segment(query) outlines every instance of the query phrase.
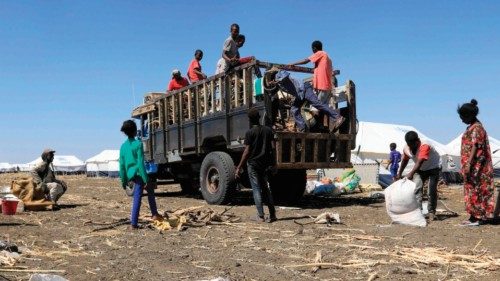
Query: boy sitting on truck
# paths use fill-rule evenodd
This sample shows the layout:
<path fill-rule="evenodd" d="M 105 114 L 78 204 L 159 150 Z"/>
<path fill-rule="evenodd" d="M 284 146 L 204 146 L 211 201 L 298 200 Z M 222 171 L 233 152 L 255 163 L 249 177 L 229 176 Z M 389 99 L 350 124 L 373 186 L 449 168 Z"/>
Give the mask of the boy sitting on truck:
<path fill-rule="evenodd" d="M 252 127 L 246 132 L 244 144 L 245 144 L 245 149 L 239 164 L 236 168 L 234 177 L 239 178 L 241 169 L 247 162 L 247 169 L 251 186 L 253 191 L 253 195 L 258 214 L 257 221 L 261 222 L 265 222 L 262 198 L 266 199 L 270 214 L 268 222 L 271 223 L 277 220 L 272 194 L 269 187 L 266 173 L 271 170 L 275 170 L 276 163 L 275 160 L 275 143 L 272 130 L 266 126 L 260 125 L 260 116 L 259 111 L 255 108 L 250 108 L 248 112 L 248 117 Z"/>

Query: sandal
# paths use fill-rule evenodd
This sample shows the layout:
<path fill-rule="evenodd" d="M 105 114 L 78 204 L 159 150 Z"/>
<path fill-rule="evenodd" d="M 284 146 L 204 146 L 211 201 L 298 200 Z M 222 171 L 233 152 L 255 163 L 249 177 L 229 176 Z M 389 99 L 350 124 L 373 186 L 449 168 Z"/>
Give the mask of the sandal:
<path fill-rule="evenodd" d="M 479 226 L 481 224 L 480 221 L 473 221 L 467 220 L 462 222 L 461 221 L 460 226 Z"/>

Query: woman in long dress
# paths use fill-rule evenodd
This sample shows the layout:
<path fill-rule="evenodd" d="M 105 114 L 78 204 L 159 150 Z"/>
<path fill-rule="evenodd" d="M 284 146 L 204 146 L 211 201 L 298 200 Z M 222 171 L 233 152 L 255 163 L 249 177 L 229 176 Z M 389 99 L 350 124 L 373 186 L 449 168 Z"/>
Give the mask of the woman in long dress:
<path fill-rule="evenodd" d="M 465 208 L 471 217 L 462 223 L 464 225 L 474 226 L 482 224 L 488 219 L 492 218 L 494 210 L 493 166 L 489 143 L 487 133 L 482 124 L 477 118 L 479 111 L 476 100 L 472 99 L 470 103 L 466 103 L 459 107 L 457 111 L 463 123 L 467 124 L 468 126 L 462 137 L 461 150 L 461 159 L 462 171 L 464 179 L 464 188 Z"/>

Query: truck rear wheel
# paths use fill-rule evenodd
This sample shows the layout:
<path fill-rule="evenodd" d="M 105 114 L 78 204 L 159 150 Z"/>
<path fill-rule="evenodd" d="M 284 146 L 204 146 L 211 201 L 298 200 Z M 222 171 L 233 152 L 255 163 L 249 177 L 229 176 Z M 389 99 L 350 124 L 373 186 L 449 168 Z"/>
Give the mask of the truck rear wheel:
<path fill-rule="evenodd" d="M 235 190 L 236 184 L 234 174 L 235 176 L 235 168 L 234 163 L 230 155 L 224 152 L 216 151 L 208 154 L 203 160 L 200 171 L 200 182 L 202 197 L 210 204 L 223 204 L 228 202 Z"/>
<path fill-rule="evenodd" d="M 269 181 L 273 197 L 276 204 L 292 205 L 297 203 L 303 195 L 305 190 L 306 182 L 306 170 L 302 169 L 284 169 L 278 171 L 278 173 L 270 178 Z"/>

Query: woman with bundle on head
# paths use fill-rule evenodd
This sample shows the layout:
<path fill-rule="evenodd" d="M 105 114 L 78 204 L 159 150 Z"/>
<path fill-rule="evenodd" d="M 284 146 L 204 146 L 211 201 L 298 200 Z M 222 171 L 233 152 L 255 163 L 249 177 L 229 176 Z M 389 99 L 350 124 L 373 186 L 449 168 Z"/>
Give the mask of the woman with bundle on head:
<path fill-rule="evenodd" d="M 477 226 L 486 222 L 486 220 L 492 217 L 494 210 L 493 168 L 492 159 L 487 133 L 482 124 L 477 118 L 479 112 L 478 103 L 474 98 L 471 101 L 460 106 L 457 111 L 463 123 L 469 125 L 462 136 L 461 151 L 461 159 L 462 171 L 464 179 L 464 195 L 466 212 L 470 214 L 470 218 L 461 225 L 470 226 Z"/>

